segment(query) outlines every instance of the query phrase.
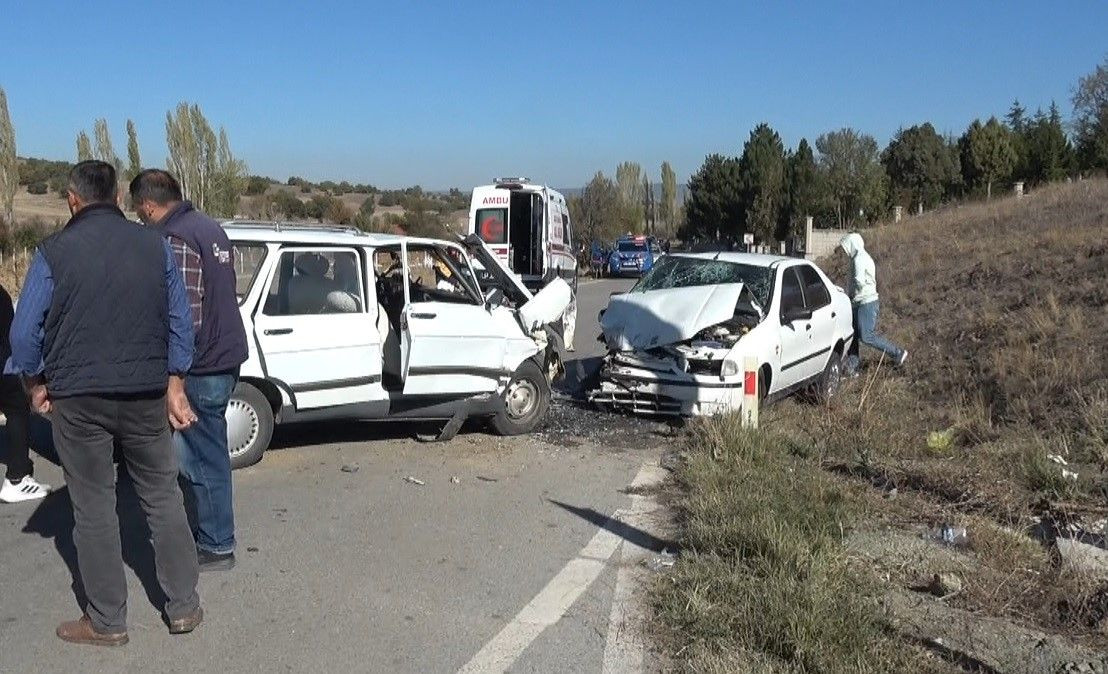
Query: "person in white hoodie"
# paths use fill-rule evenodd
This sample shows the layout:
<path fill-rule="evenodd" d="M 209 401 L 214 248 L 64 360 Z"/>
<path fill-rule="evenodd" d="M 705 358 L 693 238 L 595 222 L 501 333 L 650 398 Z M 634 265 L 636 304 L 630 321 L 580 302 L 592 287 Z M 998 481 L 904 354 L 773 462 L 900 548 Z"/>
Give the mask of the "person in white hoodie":
<path fill-rule="evenodd" d="M 876 333 L 876 329 L 879 313 L 879 297 L 877 292 L 875 263 L 870 255 L 865 251 L 863 238 L 857 233 L 849 233 L 841 239 L 840 246 L 851 260 L 851 273 L 848 291 L 853 307 L 853 321 L 855 334 L 848 351 L 846 366 L 846 375 L 851 376 L 856 375 L 860 364 L 859 345 L 864 344 L 882 352 L 897 366 L 903 365 L 907 357 L 907 351 L 899 347 Z"/>

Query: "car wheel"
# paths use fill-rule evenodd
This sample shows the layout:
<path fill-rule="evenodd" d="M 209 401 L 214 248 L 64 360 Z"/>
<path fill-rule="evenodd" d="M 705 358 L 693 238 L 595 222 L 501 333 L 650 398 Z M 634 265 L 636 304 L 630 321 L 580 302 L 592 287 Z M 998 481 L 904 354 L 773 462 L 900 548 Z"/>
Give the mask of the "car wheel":
<path fill-rule="evenodd" d="M 546 416 L 550 403 L 550 388 L 542 370 L 531 360 L 527 360 L 519 366 L 508 385 L 503 396 L 501 408 L 491 420 L 490 424 L 496 433 L 507 436 L 524 434 L 533 431 Z"/>
<path fill-rule="evenodd" d="M 274 428 L 274 413 L 268 400 L 255 386 L 241 381 L 233 392 L 225 415 L 227 423 L 228 445 L 232 469 L 244 468 L 258 462 L 268 447 Z"/>
<path fill-rule="evenodd" d="M 842 380 L 842 355 L 837 351 L 833 351 L 823 372 L 816 384 L 814 393 L 817 401 L 824 404 L 830 401 L 840 391 Z"/>

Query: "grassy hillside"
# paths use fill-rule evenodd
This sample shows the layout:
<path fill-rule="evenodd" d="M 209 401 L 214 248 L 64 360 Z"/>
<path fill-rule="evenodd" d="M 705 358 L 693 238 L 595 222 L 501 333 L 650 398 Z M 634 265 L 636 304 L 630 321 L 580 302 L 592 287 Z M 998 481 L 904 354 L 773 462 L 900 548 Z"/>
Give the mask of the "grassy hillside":
<path fill-rule="evenodd" d="M 996 643 L 980 640 L 989 656 L 1018 662 L 1025 655 L 1013 634 L 1039 634 L 1066 648 L 1108 652 L 1108 579 L 1073 571 L 1063 564 L 1053 544 L 1056 537 L 1103 541 L 1108 502 L 1108 180 L 1049 186 L 1019 200 L 1013 198 L 954 207 L 862 233 L 877 263 L 882 309 L 879 330 L 911 352 L 906 369 L 893 371 L 871 352 L 862 351 L 866 369 L 827 407 L 792 399 L 765 410 L 760 432 L 742 432 L 730 418 L 694 424 L 676 484 L 675 502 L 683 547 L 682 560 L 655 593 L 660 632 L 682 666 L 691 671 L 848 671 L 960 670 L 966 663 L 962 650 L 922 649 L 920 632 L 909 635 L 890 605 L 925 606 L 1003 625 Z M 942 546 L 926 533 L 945 522 L 968 529 L 968 541 L 960 547 Z M 956 575 L 960 588 L 937 602 L 927 591 L 933 573 Z M 820 262 L 833 278 L 845 283 L 848 262 L 840 255 Z"/>

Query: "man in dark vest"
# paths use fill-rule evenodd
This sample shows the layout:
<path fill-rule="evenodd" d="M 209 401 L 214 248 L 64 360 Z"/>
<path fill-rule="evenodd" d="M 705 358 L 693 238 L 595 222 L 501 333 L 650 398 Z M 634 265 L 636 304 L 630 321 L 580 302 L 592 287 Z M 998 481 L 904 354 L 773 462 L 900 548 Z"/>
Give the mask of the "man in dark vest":
<path fill-rule="evenodd" d="M 171 251 L 160 235 L 126 219 L 119 208 L 115 168 L 103 161 L 82 161 L 69 173 L 68 202 L 72 217 L 63 229 L 42 242 L 33 256 L 12 325 L 9 372 L 22 375 L 34 410 L 51 419 L 55 444 L 73 506 L 78 567 L 87 602 L 84 617 L 58 626 L 57 635 L 68 642 L 113 646 L 127 643 L 127 588 L 116 507 L 113 453 L 118 446 L 150 527 L 158 579 L 166 596 L 165 613 L 171 633 L 191 632 L 203 619 L 197 592 L 198 566 L 177 476 L 178 468 L 169 427 L 186 428 L 195 421 L 184 391 L 184 376 L 192 364 L 193 338 L 187 298 Z"/>
<path fill-rule="evenodd" d="M 191 487 L 196 513 L 194 531 L 201 571 L 224 570 L 234 567 L 235 537 L 231 469 L 227 440 L 226 409 L 238 379 L 239 368 L 248 356 L 246 336 L 236 296 L 236 277 L 231 243 L 220 225 L 184 200 L 178 182 L 165 170 L 151 169 L 142 172 L 130 182 L 130 192 L 135 210 L 144 223 L 156 227 L 167 239 L 175 255 L 189 298 L 195 336 L 195 356 L 186 380 L 186 390 L 190 404 L 198 416 L 197 424 L 175 435 L 182 476 Z"/>

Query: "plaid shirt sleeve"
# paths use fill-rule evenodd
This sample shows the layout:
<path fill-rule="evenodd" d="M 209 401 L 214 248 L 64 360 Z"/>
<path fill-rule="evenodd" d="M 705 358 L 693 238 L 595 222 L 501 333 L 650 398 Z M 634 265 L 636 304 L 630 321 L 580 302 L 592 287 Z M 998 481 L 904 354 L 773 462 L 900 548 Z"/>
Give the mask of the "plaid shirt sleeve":
<path fill-rule="evenodd" d="M 201 257 L 184 242 L 174 237 L 169 237 L 169 244 L 181 273 L 189 300 L 195 334 L 199 334 L 202 322 L 203 285 Z"/>

